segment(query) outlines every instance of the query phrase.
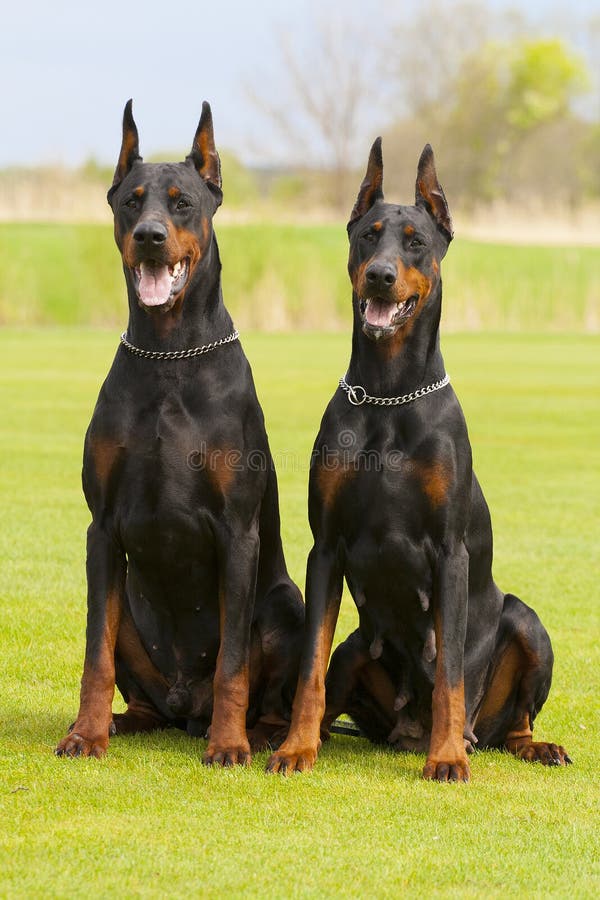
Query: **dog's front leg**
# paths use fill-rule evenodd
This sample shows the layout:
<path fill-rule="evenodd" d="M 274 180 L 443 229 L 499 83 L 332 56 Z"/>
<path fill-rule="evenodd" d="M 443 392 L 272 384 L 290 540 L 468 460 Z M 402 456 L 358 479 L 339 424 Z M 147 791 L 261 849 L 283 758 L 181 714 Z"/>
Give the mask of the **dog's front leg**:
<path fill-rule="evenodd" d="M 123 603 L 126 572 L 126 562 L 124 554 L 112 536 L 94 523 L 88 529 L 87 544 L 87 565 L 88 601 L 85 660 L 81 684 L 79 713 L 76 720 L 67 736 L 61 740 L 56 749 L 56 755 L 101 757 L 107 751 L 115 683 L 115 647 Z"/>
<path fill-rule="evenodd" d="M 246 729 L 246 718 L 249 701 L 249 670 L 250 636 L 254 607 L 259 548 L 258 530 L 255 526 L 246 532 L 230 532 L 224 528 L 218 536 L 220 572 L 219 604 L 220 616 L 220 642 L 213 687 L 214 702 L 208 747 L 203 759 L 205 765 L 250 765 L 251 755 Z"/>
<path fill-rule="evenodd" d="M 343 573 L 335 551 L 315 544 L 308 557 L 306 589 L 306 617 L 304 641 L 298 685 L 293 705 L 292 722 L 288 736 L 277 752 L 271 755 L 266 771 L 288 774 L 312 769 L 320 746 L 320 728 L 325 710 L 325 678 L 340 605 L 343 583 Z"/>
<path fill-rule="evenodd" d="M 442 781 L 469 781 L 470 771 L 464 744 L 465 705 L 464 692 L 464 649 L 466 633 L 468 602 L 468 575 L 469 559 L 465 544 L 461 542 L 450 549 L 442 548 L 438 560 L 435 581 L 433 611 L 437 653 L 435 678 L 432 702 L 432 731 L 427 761 L 423 772 L 424 778 Z"/>

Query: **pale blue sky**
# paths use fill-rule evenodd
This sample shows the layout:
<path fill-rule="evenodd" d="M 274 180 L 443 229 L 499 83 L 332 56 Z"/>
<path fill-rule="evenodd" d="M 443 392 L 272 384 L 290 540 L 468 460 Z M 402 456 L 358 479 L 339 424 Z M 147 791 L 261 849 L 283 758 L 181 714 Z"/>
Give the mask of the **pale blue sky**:
<path fill-rule="evenodd" d="M 365 44 L 407 14 L 410 3 L 405 0 L 301 0 L 273 0 L 200 2 L 151 0 L 134 4 L 116 0 L 79 0 L 30 0 L 21 3 L 9 0 L 1 14 L 0 51 L 0 165 L 48 162 L 78 164 L 90 156 L 111 164 L 118 152 L 121 113 L 124 103 L 131 95 L 145 155 L 172 148 L 187 148 L 191 141 L 204 98 L 212 103 L 217 142 L 249 160 L 276 160 L 282 153 L 248 99 L 245 86 L 260 70 L 270 74 L 270 89 L 277 98 L 279 78 L 276 66 L 278 24 L 300 43 L 308 37 L 315 10 L 330 16 L 352 16 L 364 25 Z M 527 10 L 541 21 L 562 4 L 543 0 L 529 0 Z M 569 5 L 562 1 L 565 16 L 575 5 L 579 17 L 598 11 L 598 0 L 581 0 Z M 508 0 L 491 0 L 496 5 L 510 5 Z"/>

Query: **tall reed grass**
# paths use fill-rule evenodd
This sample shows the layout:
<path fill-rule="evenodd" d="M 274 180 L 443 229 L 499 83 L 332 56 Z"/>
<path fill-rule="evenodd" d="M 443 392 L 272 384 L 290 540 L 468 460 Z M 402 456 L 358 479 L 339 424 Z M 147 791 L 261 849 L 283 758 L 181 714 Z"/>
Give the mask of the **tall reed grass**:
<path fill-rule="evenodd" d="M 444 290 L 444 315 L 446 330 L 598 331 L 600 327 L 600 247 L 528 247 L 470 241 L 456 238 L 443 264 Z M 215 222 L 223 264 L 224 299 L 239 327 L 266 331 L 347 329 L 350 319 L 350 285 L 346 271 L 347 241 L 343 225 L 298 225 L 266 223 L 220 224 Z M 122 325 L 126 319 L 127 305 L 120 260 L 109 225 L 1 223 L 0 228 L 0 325 Z"/>

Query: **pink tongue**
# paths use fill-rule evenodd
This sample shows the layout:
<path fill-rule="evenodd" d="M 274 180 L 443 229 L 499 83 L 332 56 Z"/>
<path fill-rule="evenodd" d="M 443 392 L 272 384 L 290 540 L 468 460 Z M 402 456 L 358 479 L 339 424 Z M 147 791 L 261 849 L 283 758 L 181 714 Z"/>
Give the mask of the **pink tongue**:
<path fill-rule="evenodd" d="M 391 323 L 395 310 L 395 303 L 384 303 L 382 300 L 372 299 L 367 303 L 366 314 L 366 320 L 370 325 L 383 327 L 387 326 Z"/>
<path fill-rule="evenodd" d="M 143 303 L 148 306 L 158 306 L 167 302 L 170 296 L 171 287 L 173 279 L 169 272 L 168 266 L 151 266 L 146 263 L 141 263 L 141 276 L 139 286 L 139 294 Z"/>

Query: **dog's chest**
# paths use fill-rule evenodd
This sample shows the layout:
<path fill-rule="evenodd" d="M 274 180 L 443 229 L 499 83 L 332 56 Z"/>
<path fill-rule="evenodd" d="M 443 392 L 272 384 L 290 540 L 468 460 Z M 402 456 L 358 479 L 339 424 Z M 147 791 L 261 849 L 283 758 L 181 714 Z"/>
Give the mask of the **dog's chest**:
<path fill-rule="evenodd" d="M 160 539 L 161 546 L 197 544 L 199 538 L 204 538 L 211 519 L 220 516 L 246 475 L 244 468 L 244 449 L 248 439 L 243 423 L 250 417 L 234 414 L 235 403 L 226 404 L 217 397 L 199 399 L 192 385 L 185 390 L 177 386 L 173 389 L 144 395 L 142 391 L 116 398 L 110 390 L 101 396 L 88 433 L 84 457 L 84 484 L 88 501 L 94 517 L 111 518 L 128 544 L 143 547 L 150 537 Z M 250 494 L 259 493 L 260 474 L 247 486 Z"/>
<path fill-rule="evenodd" d="M 375 541 L 379 546 L 395 538 L 400 543 L 407 538 L 417 541 L 424 534 L 436 534 L 444 519 L 447 506 L 455 482 L 451 462 L 421 446 L 408 445 L 392 432 L 364 436 L 348 431 L 346 437 L 341 433 L 336 444 L 325 445 L 316 457 L 312 479 L 316 497 L 324 510 L 328 526 L 340 531 L 348 541 L 358 540 Z"/>
<path fill-rule="evenodd" d="M 316 459 L 312 476 L 312 499 L 324 531 L 332 539 L 341 538 L 347 574 L 363 595 L 368 592 L 376 602 L 381 598 L 384 606 L 420 610 L 418 592 L 430 592 L 433 571 L 446 526 L 449 504 L 455 480 L 451 459 L 436 453 L 434 443 L 428 438 L 417 442 L 409 440 L 393 427 L 393 420 L 388 427 L 366 427 L 334 431 L 336 441 L 324 439 Z"/>

